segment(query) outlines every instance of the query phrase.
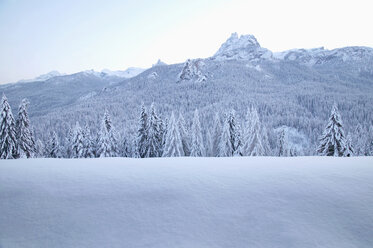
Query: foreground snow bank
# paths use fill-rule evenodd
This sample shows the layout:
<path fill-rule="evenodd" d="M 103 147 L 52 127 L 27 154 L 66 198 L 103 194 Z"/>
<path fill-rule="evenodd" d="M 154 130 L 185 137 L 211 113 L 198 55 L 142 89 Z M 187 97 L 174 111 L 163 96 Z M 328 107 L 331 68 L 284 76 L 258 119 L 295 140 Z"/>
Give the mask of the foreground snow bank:
<path fill-rule="evenodd" d="M 0 161 L 0 247 L 101 247 L 130 247 L 181 248 L 218 247 L 282 247 L 286 248 L 315 247 L 373 247 L 373 157 L 349 158 L 306 157 L 289 158 L 251 157 L 247 158 L 187 158 L 133 159 L 116 158 L 73 160 L 44 159 Z"/>

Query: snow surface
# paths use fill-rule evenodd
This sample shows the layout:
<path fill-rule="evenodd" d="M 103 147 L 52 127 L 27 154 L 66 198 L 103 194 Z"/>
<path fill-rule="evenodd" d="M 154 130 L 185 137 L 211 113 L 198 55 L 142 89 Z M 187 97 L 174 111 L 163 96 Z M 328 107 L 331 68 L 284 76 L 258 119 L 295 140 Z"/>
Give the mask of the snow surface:
<path fill-rule="evenodd" d="M 114 247 L 196 248 L 203 247 L 274 247 L 278 248 L 325 247 L 345 248 L 349 247 L 372 248 L 373 241 L 373 157 L 356 157 L 348 158 L 314 157 L 277 158 L 271 157 L 229 158 L 179 158 L 135 159 L 117 158 L 73 160 L 40 159 L 0 161 L 0 247 Z"/>

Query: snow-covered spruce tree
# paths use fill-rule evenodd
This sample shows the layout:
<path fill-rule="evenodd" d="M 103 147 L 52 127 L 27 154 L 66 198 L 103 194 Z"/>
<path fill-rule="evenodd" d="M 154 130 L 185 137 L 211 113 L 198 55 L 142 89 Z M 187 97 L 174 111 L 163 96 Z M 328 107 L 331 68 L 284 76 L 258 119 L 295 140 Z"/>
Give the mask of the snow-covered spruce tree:
<path fill-rule="evenodd" d="M 180 135 L 182 143 L 183 151 L 185 156 L 190 156 L 190 137 L 186 124 L 185 120 L 183 116 L 180 111 L 178 120 L 177 122 L 178 128 Z"/>
<path fill-rule="evenodd" d="M 35 142 L 34 140 L 32 131 L 30 129 L 30 122 L 28 117 L 27 108 L 27 107 L 29 103 L 27 99 L 23 99 L 19 107 L 18 118 L 16 122 L 16 130 L 19 153 L 20 158 L 31 158 L 35 156 L 36 149 L 35 148 Z"/>
<path fill-rule="evenodd" d="M 242 155 L 241 152 L 241 138 L 240 127 L 236 119 L 235 112 L 233 109 L 232 111 L 230 111 L 227 117 L 227 121 L 229 125 L 230 134 L 231 144 L 232 142 L 233 154 L 231 155 L 239 156 L 237 155 Z"/>
<path fill-rule="evenodd" d="M 193 123 L 192 126 L 192 130 L 191 134 L 192 136 L 191 147 L 191 151 L 190 156 L 195 157 L 201 157 L 205 156 L 205 148 L 203 144 L 202 132 L 199 117 L 199 113 L 197 109 L 196 109 L 194 113 Z"/>
<path fill-rule="evenodd" d="M 36 153 L 35 151 L 35 156 L 38 158 L 43 158 L 45 153 L 45 147 L 43 143 L 40 139 L 37 139 L 36 144 L 35 142 Z"/>
<path fill-rule="evenodd" d="M 147 131 L 148 126 L 147 121 L 148 123 L 148 115 L 147 115 L 145 106 L 142 103 L 141 108 L 140 117 L 139 117 L 137 133 L 135 145 L 136 146 L 135 151 L 136 157 L 145 158 L 148 153 L 148 149 L 147 151 L 148 145 L 148 139 L 147 134 L 148 136 L 148 129 Z"/>
<path fill-rule="evenodd" d="M 234 151 L 232 144 L 230 129 L 230 127 L 229 123 L 227 119 L 225 119 L 223 123 L 219 146 L 219 152 L 218 156 L 221 157 L 230 157 L 233 155 Z"/>
<path fill-rule="evenodd" d="M 162 148 L 162 130 L 160 130 L 161 127 L 159 118 L 156 113 L 155 108 L 153 103 L 150 108 L 150 111 L 148 119 L 147 136 L 147 145 L 146 143 L 147 148 L 147 152 L 146 157 L 159 157 L 163 154 L 161 154 Z"/>
<path fill-rule="evenodd" d="M 109 114 L 107 110 L 105 110 L 98 138 L 97 155 L 99 157 L 113 157 L 118 156 L 118 146 L 117 142 L 116 133 L 111 121 Z"/>
<path fill-rule="evenodd" d="M 327 124 L 323 134 L 320 139 L 320 143 L 317 151 L 319 155 L 326 156 L 335 156 L 339 157 L 343 156 L 346 148 L 346 140 L 343 128 L 341 117 L 338 110 L 337 105 L 334 104 L 331 113 L 328 124 Z"/>
<path fill-rule="evenodd" d="M 280 132 L 278 138 L 278 154 L 276 154 L 280 157 L 285 157 L 289 156 L 289 152 L 288 145 L 287 137 L 284 127 Z"/>
<path fill-rule="evenodd" d="M 352 138 L 350 134 L 348 134 L 346 140 L 346 148 L 343 155 L 345 157 L 350 157 L 354 156 L 354 148 L 352 142 Z"/>
<path fill-rule="evenodd" d="M 253 130 L 254 120 L 253 113 L 254 109 L 251 107 L 252 108 L 248 108 L 247 112 L 246 117 L 243 134 L 243 139 L 242 143 L 241 152 L 243 156 L 249 156 L 250 152 L 250 141 Z"/>
<path fill-rule="evenodd" d="M 63 152 L 62 157 L 67 158 L 72 158 L 72 149 L 71 151 L 74 135 L 74 130 L 71 128 L 69 128 L 69 129 L 66 136 L 65 141 L 65 145 L 62 154 Z"/>
<path fill-rule="evenodd" d="M 216 156 L 215 157 L 219 156 L 219 152 L 220 138 L 222 134 L 222 130 L 219 113 L 216 113 L 215 115 L 213 128 L 212 133 L 212 146 L 211 151 L 212 149 L 212 156 Z"/>
<path fill-rule="evenodd" d="M 175 119 L 173 111 L 172 113 L 168 123 L 168 128 L 165 142 L 165 146 L 163 152 L 163 157 L 176 157 L 185 156 L 184 149 L 183 151 L 183 146 L 179 130 L 179 128 L 178 124 Z"/>
<path fill-rule="evenodd" d="M 85 125 L 84 129 L 82 130 L 83 140 L 83 157 L 87 158 L 91 158 L 95 157 L 95 146 L 93 142 L 93 140 L 91 136 L 91 132 L 89 126 L 90 125 Z"/>
<path fill-rule="evenodd" d="M 19 157 L 16 134 L 16 126 L 14 118 L 12 113 L 11 108 L 5 95 L 3 93 L 1 109 L 0 130 L 0 159 L 15 159 Z"/>
<path fill-rule="evenodd" d="M 262 145 L 264 149 L 264 153 L 263 156 L 268 156 L 272 155 L 270 144 L 269 145 L 268 131 L 265 125 L 263 124 L 261 124 L 261 133 L 262 141 Z"/>
<path fill-rule="evenodd" d="M 83 158 L 85 157 L 84 150 L 84 140 L 83 131 L 78 122 L 77 122 L 74 129 L 73 134 L 72 145 L 71 150 L 72 154 L 72 158 Z"/>
<path fill-rule="evenodd" d="M 53 158 L 57 158 L 61 157 L 59 144 L 57 134 L 53 131 L 51 134 L 49 141 L 46 148 L 46 157 Z"/>
<path fill-rule="evenodd" d="M 358 123 L 354 131 L 353 138 L 352 142 L 353 142 L 355 149 L 355 155 L 358 156 L 362 156 L 366 155 L 366 152 L 368 140 L 368 135 L 367 137 L 366 132 L 363 128 L 360 123 Z"/>
<path fill-rule="evenodd" d="M 267 131 L 263 129 L 259 120 L 259 117 L 257 111 L 253 108 L 251 111 L 250 115 L 249 115 L 251 119 L 250 124 L 246 131 L 247 132 L 245 136 L 243 148 L 243 155 L 246 156 L 262 156 L 266 155 L 266 151 L 264 146 L 263 145 L 263 135 Z"/>

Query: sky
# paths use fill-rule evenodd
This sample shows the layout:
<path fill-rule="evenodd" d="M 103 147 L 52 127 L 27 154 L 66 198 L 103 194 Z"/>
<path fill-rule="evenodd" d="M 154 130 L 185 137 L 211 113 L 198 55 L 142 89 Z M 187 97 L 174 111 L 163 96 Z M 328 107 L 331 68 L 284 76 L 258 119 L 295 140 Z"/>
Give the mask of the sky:
<path fill-rule="evenodd" d="M 183 62 L 189 58 L 205 58 L 213 55 L 224 41 L 234 32 L 241 34 L 253 34 L 262 46 L 275 52 L 295 48 L 310 48 L 323 46 L 329 49 L 347 46 L 366 46 L 373 47 L 372 14 L 373 5 L 370 0 L 339 1 L 331 0 L 315 1 L 291 0 L 176 0 L 100 0 L 0 0 L 0 83 L 14 82 L 23 79 L 29 79 L 53 70 L 68 74 L 91 69 L 99 71 L 103 69 L 124 70 L 129 67 L 137 67 L 148 68 L 159 59 L 169 64 Z"/>

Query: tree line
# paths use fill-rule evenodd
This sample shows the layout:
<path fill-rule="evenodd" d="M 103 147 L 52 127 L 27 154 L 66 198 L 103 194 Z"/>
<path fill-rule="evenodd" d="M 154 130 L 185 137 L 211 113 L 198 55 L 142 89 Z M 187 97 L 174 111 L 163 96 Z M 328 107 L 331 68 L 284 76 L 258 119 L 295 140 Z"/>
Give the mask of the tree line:
<path fill-rule="evenodd" d="M 23 99 L 19 106 L 17 120 L 13 116 L 11 108 L 5 95 L 3 95 L 1 108 L 0 131 L 0 159 L 9 159 L 43 157 L 54 158 L 84 158 L 107 157 L 133 157 L 138 158 L 187 156 L 198 157 L 210 156 L 219 157 L 242 156 L 294 156 L 301 155 L 287 143 L 287 135 L 284 129 L 279 132 L 277 139 L 277 145 L 276 149 L 271 149 L 268 139 L 267 127 L 261 123 L 257 110 L 252 106 L 248 108 L 244 124 L 242 128 L 237 120 L 234 109 L 222 116 L 217 112 L 212 125 L 204 138 L 200 122 L 199 111 L 195 109 L 191 127 L 187 125 L 181 112 L 178 117 L 172 112 L 169 118 L 163 119 L 157 112 L 153 103 L 148 111 L 143 103 L 140 110 L 135 138 L 131 140 L 120 138 L 111 120 L 108 110 L 103 113 L 100 128 L 96 135 L 92 134 L 89 125 L 81 126 L 78 121 L 74 127 L 70 128 L 66 136 L 65 145 L 61 145 L 55 131 L 51 133 L 48 140 L 45 144 L 39 139 L 35 141 L 27 111 L 28 103 L 27 99 Z M 328 122 L 323 133 L 320 138 L 317 154 L 327 156 L 353 156 L 356 152 L 351 136 L 345 134 L 340 114 L 336 105 L 334 105 Z M 373 141 L 370 141 L 366 150 L 373 151 Z"/>

